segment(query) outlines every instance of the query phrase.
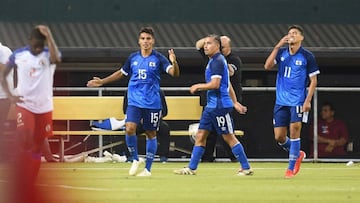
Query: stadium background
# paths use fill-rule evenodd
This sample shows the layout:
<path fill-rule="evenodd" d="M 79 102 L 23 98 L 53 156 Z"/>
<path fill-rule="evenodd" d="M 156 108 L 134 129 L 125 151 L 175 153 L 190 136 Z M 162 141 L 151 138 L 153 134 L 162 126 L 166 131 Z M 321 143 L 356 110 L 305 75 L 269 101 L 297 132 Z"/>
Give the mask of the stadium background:
<path fill-rule="evenodd" d="M 174 48 L 177 54 L 182 74 L 181 79 L 171 79 L 165 76 L 161 85 L 165 87 L 187 86 L 202 80 L 202 61 L 194 46 L 195 41 L 209 33 L 228 34 L 233 40 L 233 51 L 243 59 L 243 83 L 245 87 L 252 86 L 271 87 L 275 85 L 276 71 L 263 71 L 263 64 L 272 47 L 286 32 L 287 26 L 294 23 L 302 25 L 305 29 L 305 39 L 304 46 L 312 50 L 317 58 L 321 73 L 319 80 L 319 87 L 359 87 L 360 41 L 360 16 L 358 12 L 360 5 L 357 0 L 290 0 L 234 0 L 214 1 L 186 0 L 182 1 L 168 0 L 134 0 L 130 1 L 112 0 L 58 0 L 54 1 L 38 0 L 31 1 L 21 0 L 4 0 L 2 4 L 2 11 L 0 15 L 0 41 L 13 49 L 26 45 L 27 36 L 33 25 L 44 23 L 51 27 L 55 39 L 63 54 L 63 63 L 59 66 L 55 75 L 55 87 L 84 87 L 88 79 L 95 75 L 104 76 L 114 71 L 114 67 L 125 60 L 129 53 L 137 49 L 137 33 L 141 26 L 151 26 L 155 28 L 156 36 L 156 48 L 164 53 L 169 48 Z M 278 147 L 273 139 L 272 124 L 273 92 L 250 92 L 244 91 L 244 102 L 249 108 L 249 114 L 242 117 L 241 127 L 246 134 L 243 140 L 249 157 L 286 157 L 286 153 Z M 357 105 L 360 99 L 360 94 L 356 92 L 320 92 L 319 101 L 331 100 L 337 107 L 338 116 L 347 123 L 351 139 L 354 143 L 354 151 L 350 156 L 359 157 L 360 151 L 359 121 Z M 303 147 L 308 150 L 307 134 L 309 129 L 305 125 L 302 136 Z M 176 140 L 191 150 L 191 144 L 187 138 L 175 138 L 187 140 Z M 122 81 L 110 85 L 122 87 L 126 86 L 126 81 Z M 183 92 L 170 92 L 166 94 L 188 94 Z M 72 94 L 70 91 L 55 94 Z M 184 124 L 174 123 L 173 127 Z"/>

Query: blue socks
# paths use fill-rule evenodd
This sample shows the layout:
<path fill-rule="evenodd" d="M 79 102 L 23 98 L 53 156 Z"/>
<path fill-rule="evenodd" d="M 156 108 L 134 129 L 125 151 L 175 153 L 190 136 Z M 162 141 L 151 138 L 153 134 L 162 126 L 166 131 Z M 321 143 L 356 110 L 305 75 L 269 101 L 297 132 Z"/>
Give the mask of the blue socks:
<path fill-rule="evenodd" d="M 289 137 L 286 136 L 286 139 L 285 143 L 278 143 L 284 150 L 288 152 L 289 150 L 290 152 L 290 149 L 291 143 Z"/>
<path fill-rule="evenodd" d="M 132 136 L 126 135 L 125 138 L 129 153 L 130 153 L 130 159 L 133 160 L 137 160 L 137 161 L 139 160 L 138 155 L 137 140 L 137 136 L 135 135 L 130 135 Z"/>
<path fill-rule="evenodd" d="M 157 150 L 157 141 L 156 136 L 155 138 L 146 140 L 146 163 L 145 167 L 149 172 L 151 171 L 151 167 Z M 137 140 L 137 136 L 135 135 L 131 135 L 133 136 L 126 135 L 125 137 L 128 150 L 130 154 L 130 159 L 139 161 L 138 155 Z"/>
<path fill-rule="evenodd" d="M 150 173 L 151 168 L 154 158 L 155 155 L 157 150 L 157 138 L 155 137 L 152 139 L 147 139 L 146 142 L 146 163 L 145 167 Z"/>
<path fill-rule="evenodd" d="M 239 162 L 240 162 L 241 166 L 242 169 L 246 170 L 250 169 L 250 165 L 249 164 L 242 145 L 241 143 L 237 143 L 239 144 L 235 144 L 232 148 L 232 152 Z"/>
<path fill-rule="evenodd" d="M 297 139 L 290 139 L 291 144 L 290 148 L 289 157 L 289 164 L 288 169 L 293 170 L 296 162 L 296 160 L 299 156 L 300 148 L 300 138 L 295 138 Z"/>
<path fill-rule="evenodd" d="M 201 146 L 194 146 L 193 149 L 190 162 L 188 167 L 192 170 L 196 170 L 200 161 L 202 156 L 203 156 L 205 149 L 205 147 Z"/>

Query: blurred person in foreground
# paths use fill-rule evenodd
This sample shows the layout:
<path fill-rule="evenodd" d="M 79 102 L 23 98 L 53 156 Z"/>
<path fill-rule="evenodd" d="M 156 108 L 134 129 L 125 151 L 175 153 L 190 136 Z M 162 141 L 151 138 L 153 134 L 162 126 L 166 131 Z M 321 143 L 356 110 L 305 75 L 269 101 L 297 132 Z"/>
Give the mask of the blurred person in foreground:
<path fill-rule="evenodd" d="M 215 131 L 224 138 L 225 142 L 231 147 L 232 152 L 240 163 L 241 167 L 237 174 L 239 176 L 245 176 L 252 175 L 253 172 L 248 161 L 242 145 L 236 138 L 234 132 L 234 126 L 231 114 L 234 108 L 239 113 L 246 114 L 247 108 L 238 102 L 233 87 L 231 86 L 228 65 L 225 58 L 221 53 L 221 41 L 219 35 L 208 35 L 205 39 L 204 49 L 205 53 L 209 58 L 209 61 L 205 73 L 205 79 L 206 83 L 201 83 L 195 84 L 190 87 L 190 91 L 193 95 L 196 91 L 207 90 L 207 104 L 201 116 L 198 130 L 196 134 L 195 144 L 193 148 L 190 162 L 188 166 L 174 171 L 175 174 L 182 175 L 195 175 L 197 171 L 198 165 L 205 150 L 207 137 L 211 131 Z"/>
<path fill-rule="evenodd" d="M 288 28 L 288 32 L 276 45 L 267 59 L 264 66 L 266 70 L 271 70 L 277 63 L 278 69 L 276 84 L 276 100 L 274 108 L 273 119 L 275 139 L 282 148 L 289 152 L 289 158 L 288 167 L 285 174 L 285 178 L 293 178 L 299 172 L 301 163 L 306 156 L 305 152 L 300 149 L 300 134 L 302 126 L 302 122 L 307 122 L 308 114 L 311 109 L 311 103 L 314 91 L 317 85 L 317 76 L 320 72 L 313 54 L 301 46 L 304 39 L 304 33 L 302 28 L 297 25 L 293 25 Z M 288 135 L 288 127 L 289 129 L 289 138 Z"/>
<path fill-rule="evenodd" d="M 151 168 L 157 149 L 157 143 L 156 132 L 159 127 L 162 113 L 162 107 L 160 93 L 160 81 L 162 73 L 166 73 L 174 77 L 178 77 L 180 72 L 175 53 L 173 49 L 168 50 L 169 60 L 159 52 L 153 49 L 155 41 L 154 30 L 150 27 L 143 27 L 138 34 L 138 42 L 140 50 L 131 54 L 126 61 L 121 69 L 115 72 L 109 76 L 102 79 L 95 77 L 87 83 L 87 87 L 98 87 L 123 78 L 129 75 L 128 92 L 128 105 L 126 111 L 126 120 L 125 129 L 126 133 L 125 138 L 130 156 L 133 161 L 129 171 L 129 175 L 134 176 L 151 176 Z M 143 160 L 138 158 L 138 152 L 136 130 L 141 121 L 146 135 L 146 161 L 144 170 L 138 173 L 138 169 Z"/>
<path fill-rule="evenodd" d="M 6 128 L 5 127 L 5 123 L 7 119 L 10 108 L 11 103 L 5 90 L 4 91 L 1 85 L 0 88 L 0 151 L 0 162 L 3 157 L 2 157 L 5 152 L 6 151 L 1 151 L 6 147 L 1 145 L 5 145 L 4 141 L 3 143 L 4 138 L 3 136 Z M 9 58 L 12 53 L 11 49 L 6 46 L 5 46 L 0 43 L 0 72 L 2 75 L 5 70 L 5 65 L 8 61 Z M 9 84 L 9 90 L 13 89 L 13 71 L 11 71 L 8 75 L 5 80 L 6 80 L 7 84 Z"/>
<path fill-rule="evenodd" d="M 11 55 L 5 67 L 4 74 L 2 74 L 2 81 L 15 67 L 17 75 L 17 92 L 18 96 L 13 95 L 10 90 L 9 86 L 6 82 L 2 82 L 3 87 L 12 102 L 16 103 L 16 120 L 17 124 L 16 135 L 16 142 L 13 150 L 16 154 L 13 168 L 14 176 L 14 184 L 15 188 L 14 193 L 14 203 L 32 202 L 42 202 L 41 196 L 37 191 L 35 184 L 39 171 L 41 160 L 41 150 L 45 139 L 52 136 L 53 126 L 52 122 L 53 100 L 53 80 L 56 64 L 61 63 L 61 56 L 51 32 L 47 26 L 43 25 L 38 25 L 31 30 L 28 46 L 18 49 Z"/>

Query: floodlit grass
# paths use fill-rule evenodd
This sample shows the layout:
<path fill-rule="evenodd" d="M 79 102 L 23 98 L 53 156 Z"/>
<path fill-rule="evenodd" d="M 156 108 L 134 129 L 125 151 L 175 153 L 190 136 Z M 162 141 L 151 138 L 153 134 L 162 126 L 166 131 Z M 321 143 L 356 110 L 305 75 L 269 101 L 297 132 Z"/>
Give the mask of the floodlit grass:
<path fill-rule="evenodd" d="M 251 163 L 256 174 L 249 177 L 239 177 L 235 175 L 239 165 L 235 163 L 200 163 L 197 175 L 193 176 L 182 176 L 173 174 L 173 170 L 184 166 L 188 163 L 169 163 L 163 164 L 154 162 L 151 177 L 135 177 L 127 175 L 131 163 L 119 163 L 115 164 L 107 163 L 76 163 L 72 164 L 66 163 L 44 163 L 41 169 L 38 186 L 43 193 L 52 194 L 47 197 L 50 202 L 65 202 L 88 203 L 99 202 L 103 203 L 114 202 L 137 202 L 141 203 L 152 202 L 183 202 L 187 203 L 194 202 L 282 202 L 292 203 L 301 202 L 324 202 L 329 203 L 334 202 L 360 202 L 360 163 L 348 168 L 344 163 L 303 163 L 302 168 L 298 175 L 292 179 L 283 179 L 287 163 L 265 163 L 259 162 Z"/>

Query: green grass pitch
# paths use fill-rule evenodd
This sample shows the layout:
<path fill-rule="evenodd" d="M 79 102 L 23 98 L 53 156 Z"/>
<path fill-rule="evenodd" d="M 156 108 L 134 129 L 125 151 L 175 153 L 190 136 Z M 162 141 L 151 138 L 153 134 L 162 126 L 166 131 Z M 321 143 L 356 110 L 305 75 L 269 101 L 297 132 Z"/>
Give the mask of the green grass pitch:
<path fill-rule="evenodd" d="M 173 174 L 173 170 L 188 165 L 184 162 L 170 162 L 165 164 L 154 162 L 151 177 L 134 177 L 128 175 L 129 163 L 43 163 L 41 169 L 37 186 L 43 193 L 52 194 L 47 197 L 49 201 L 63 203 L 84 203 L 137 202 L 141 203 L 152 202 L 165 202 L 170 203 L 179 202 L 183 203 L 198 202 L 276 202 L 298 203 L 313 202 L 339 203 L 346 202 L 360 202 L 360 164 L 349 167 L 342 163 L 303 163 L 300 173 L 292 179 L 283 179 L 287 163 L 252 162 L 251 165 L 255 172 L 254 176 L 240 177 L 235 175 L 239 165 L 235 163 L 200 163 L 196 176 L 182 176 Z"/>

